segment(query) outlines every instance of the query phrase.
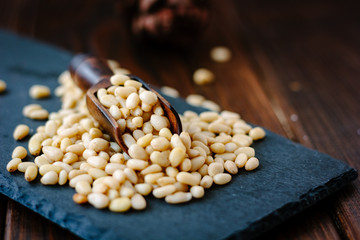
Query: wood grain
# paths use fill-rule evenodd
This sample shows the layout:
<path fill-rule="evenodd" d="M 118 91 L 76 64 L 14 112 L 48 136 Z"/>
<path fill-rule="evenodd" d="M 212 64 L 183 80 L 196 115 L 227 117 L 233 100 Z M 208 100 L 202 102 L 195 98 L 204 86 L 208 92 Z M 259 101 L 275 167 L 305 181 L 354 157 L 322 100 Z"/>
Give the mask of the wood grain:
<path fill-rule="evenodd" d="M 343 160 L 356 168 L 360 168 L 360 125 L 360 80 L 360 30 L 359 4 L 355 1 L 331 2 L 323 0 L 291 2 L 258 0 L 254 1 L 212 1 L 211 17 L 210 22 L 202 37 L 186 48 L 163 48 L 138 41 L 129 34 L 127 22 L 122 19 L 124 13 L 122 5 L 112 0 L 91 0 L 85 5 L 76 4 L 69 8 L 70 1 L 55 3 L 40 0 L 34 1 L 1 1 L 0 25 L 11 30 L 61 47 L 74 52 L 84 51 L 117 60 L 126 68 L 143 79 L 157 86 L 167 85 L 177 88 L 183 97 L 197 92 L 218 103 L 225 109 L 239 112 L 245 120 L 262 126 L 302 144 Z M 337 193 L 267 233 L 260 239 L 356 239 L 360 236 L 359 179 Z M 6 239 L 61 239 L 78 239 L 70 233 L 14 202 L 2 196 L 0 211 L 0 223 L 4 230 L 1 234 Z M 217 80 L 209 86 L 197 86 L 192 81 L 192 72 L 201 67 L 212 69 Z M 232 50 L 233 57 L 229 63 L 213 63 L 209 57 L 209 49 L 223 44 Z"/>

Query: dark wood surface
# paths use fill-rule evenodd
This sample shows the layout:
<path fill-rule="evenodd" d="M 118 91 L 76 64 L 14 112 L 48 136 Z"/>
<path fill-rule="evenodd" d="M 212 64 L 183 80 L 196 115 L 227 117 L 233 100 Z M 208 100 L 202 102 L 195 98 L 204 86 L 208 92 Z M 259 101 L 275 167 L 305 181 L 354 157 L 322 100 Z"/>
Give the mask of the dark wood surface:
<path fill-rule="evenodd" d="M 52 44 L 73 52 L 88 52 L 117 60 L 133 73 L 157 86 L 166 85 L 177 88 L 183 97 L 193 93 L 198 93 L 220 104 L 222 108 L 238 112 L 247 121 L 261 125 L 296 142 L 343 160 L 355 168 L 360 169 L 360 5 L 355 1 L 259 1 L 212 1 L 210 22 L 200 39 L 184 49 L 163 49 L 138 42 L 129 33 L 126 21 L 123 21 L 121 1 L 105 0 L 82 1 L 4 0 L 0 4 L 0 27 Z M 359 178 L 340 191 L 267 233 L 261 239 L 360 239 Z M 79 238 L 0 194 L 0 235 L 7 239 L 77 239 Z M 215 73 L 217 81 L 207 86 L 197 86 L 191 80 L 193 71 L 200 67 L 207 67 Z M 216 45 L 226 45 L 232 50 L 233 59 L 226 63 L 213 63 L 209 57 L 209 50 Z"/>

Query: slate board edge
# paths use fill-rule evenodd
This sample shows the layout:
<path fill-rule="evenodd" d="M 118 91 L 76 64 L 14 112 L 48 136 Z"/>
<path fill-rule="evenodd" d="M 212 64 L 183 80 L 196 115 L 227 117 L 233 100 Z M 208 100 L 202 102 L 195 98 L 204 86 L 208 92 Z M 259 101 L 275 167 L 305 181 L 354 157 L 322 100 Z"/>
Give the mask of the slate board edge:
<path fill-rule="evenodd" d="M 252 239 L 258 237 L 289 219 L 296 216 L 297 214 L 321 201 L 337 192 L 342 188 L 347 185 L 358 177 L 358 173 L 356 169 L 350 168 L 349 170 L 338 176 L 330 180 L 323 185 L 309 190 L 307 193 L 303 194 L 297 202 L 291 202 L 281 207 L 277 210 L 266 216 L 255 221 L 251 224 L 244 230 L 237 231 L 223 239 Z M 281 218 L 278 216 L 282 216 Z"/>

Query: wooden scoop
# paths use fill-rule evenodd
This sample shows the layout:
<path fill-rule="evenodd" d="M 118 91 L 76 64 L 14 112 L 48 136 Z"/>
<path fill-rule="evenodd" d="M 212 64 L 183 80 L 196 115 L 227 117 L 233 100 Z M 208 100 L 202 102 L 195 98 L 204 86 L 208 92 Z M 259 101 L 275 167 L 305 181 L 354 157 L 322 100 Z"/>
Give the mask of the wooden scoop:
<path fill-rule="evenodd" d="M 105 61 L 94 56 L 80 54 L 73 57 L 69 67 L 71 75 L 75 82 L 86 94 L 86 101 L 89 112 L 94 118 L 105 130 L 118 143 L 122 150 L 128 153 L 128 149 L 123 140 L 122 136 L 125 132 L 122 133 L 116 121 L 109 112 L 99 101 L 96 95 L 97 91 L 101 88 L 107 88 L 111 86 L 110 77 L 114 74 Z M 181 122 L 178 114 L 168 101 L 165 99 L 147 83 L 138 77 L 133 75 L 127 75 L 133 80 L 141 82 L 144 88 L 156 94 L 167 118 L 169 119 L 170 125 L 170 130 L 174 133 L 180 134 L 182 130 Z"/>

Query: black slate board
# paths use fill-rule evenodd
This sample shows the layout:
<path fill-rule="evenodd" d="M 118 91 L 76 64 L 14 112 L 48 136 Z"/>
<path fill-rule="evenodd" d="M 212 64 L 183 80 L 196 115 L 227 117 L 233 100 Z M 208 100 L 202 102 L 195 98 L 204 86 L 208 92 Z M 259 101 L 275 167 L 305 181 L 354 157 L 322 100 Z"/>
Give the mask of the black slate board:
<path fill-rule="evenodd" d="M 21 115 L 22 107 L 30 103 L 40 103 L 51 112 L 60 108 L 60 101 L 55 97 L 45 100 L 32 100 L 28 95 L 28 88 L 37 83 L 49 85 L 53 90 L 57 84 L 57 76 L 67 68 L 71 54 L 62 50 L 0 31 L 0 77 L 8 83 L 8 91 L 0 96 L 0 192 L 85 239 L 223 239 L 231 236 L 243 239 L 251 238 L 264 232 L 334 192 L 357 177 L 357 171 L 346 164 L 316 151 L 305 148 L 267 130 L 267 138 L 255 143 L 256 154 L 262 165 L 254 172 L 239 171 L 231 183 L 225 186 L 216 186 L 206 191 L 206 198 L 199 200 L 194 200 L 189 204 L 169 205 L 162 201 L 148 196 L 148 208 L 144 211 L 133 211 L 123 214 L 112 213 L 106 210 L 98 210 L 89 206 L 81 206 L 72 202 L 74 190 L 69 187 L 46 187 L 38 183 L 29 183 L 24 180 L 22 173 L 7 173 L 6 164 L 10 160 L 12 149 L 18 145 L 26 146 L 26 141 L 18 142 L 12 139 L 12 131 L 17 124 L 24 123 L 30 125 L 32 134 L 44 122 L 28 120 Z M 183 100 L 168 98 L 179 112 L 189 109 L 200 111 L 202 110 L 189 106 Z"/>

